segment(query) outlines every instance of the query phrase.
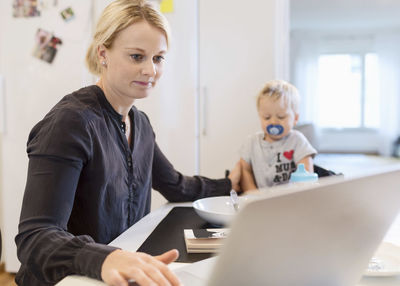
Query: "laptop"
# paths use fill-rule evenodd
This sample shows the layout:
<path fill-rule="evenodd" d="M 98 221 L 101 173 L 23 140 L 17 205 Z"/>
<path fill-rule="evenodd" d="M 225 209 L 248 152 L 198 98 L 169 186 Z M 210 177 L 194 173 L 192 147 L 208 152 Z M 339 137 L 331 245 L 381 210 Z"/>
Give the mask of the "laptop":
<path fill-rule="evenodd" d="M 230 233 L 218 256 L 182 267 L 175 271 L 184 285 L 201 286 L 241 285 L 306 286 L 355 286 L 359 281 L 369 262 L 395 218 L 400 208 L 400 168 L 396 167 L 365 176 L 354 178 L 330 178 L 322 179 L 315 185 L 303 185 L 281 186 L 264 190 L 259 197 L 242 207 L 232 223 Z"/>

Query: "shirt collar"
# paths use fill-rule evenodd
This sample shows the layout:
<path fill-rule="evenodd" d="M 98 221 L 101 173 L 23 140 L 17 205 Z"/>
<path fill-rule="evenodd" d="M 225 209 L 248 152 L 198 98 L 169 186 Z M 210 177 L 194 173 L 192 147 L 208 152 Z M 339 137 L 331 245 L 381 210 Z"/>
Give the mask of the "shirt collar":
<path fill-rule="evenodd" d="M 117 112 L 115 110 L 109 102 L 105 96 L 104 92 L 103 91 L 99 86 L 95 85 L 94 86 L 96 90 L 96 94 L 102 107 L 106 109 L 112 116 L 120 122 L 122 122 L 122 120 L 123 116 Z M 131 109 L 129 113 L 133 112 L 132 111 L 132 109 Z"/>

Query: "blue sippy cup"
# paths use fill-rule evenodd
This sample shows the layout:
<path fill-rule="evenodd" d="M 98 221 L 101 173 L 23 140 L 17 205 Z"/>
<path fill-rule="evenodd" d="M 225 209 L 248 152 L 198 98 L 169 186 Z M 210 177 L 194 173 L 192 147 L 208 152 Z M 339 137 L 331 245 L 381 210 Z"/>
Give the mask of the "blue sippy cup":
<path fill-rule="evenodd" d="M 315 173 L 311 173 L 306 170 L 304 164 L 300 163 L 302 164 L 298 164 L 296 171 L 292 173 L 291 174 L 289 182 L 293 183 L 302 182 L 317 182 L 318 180 L 318 175 Z"/>

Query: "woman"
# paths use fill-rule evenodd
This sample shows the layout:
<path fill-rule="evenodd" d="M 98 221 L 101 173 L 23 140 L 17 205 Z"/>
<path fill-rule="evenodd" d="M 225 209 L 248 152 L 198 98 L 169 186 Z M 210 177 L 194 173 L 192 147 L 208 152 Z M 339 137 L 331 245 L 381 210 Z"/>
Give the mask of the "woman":
<path fill-rule="evenodd" d="M 29 170 L 16 243 L 18 250 L 18 256 L 22 264 L 16 278 L 18 285 L 52 285 L 67 275 L 78 274 L 104 280 L 108 285 L 128 285 L 128 280 L 134 280 L 141 285 L 179 285 L 179 281 L 166 265 L 179 256 L 175 249 L 156 257 L 117 249 L 106 245 L 149 212 L 151 188 L 158 190 L 170 201 L 187 201 L 209 196 L 226 195 L 232 187 L 237 189 L 241 173 L 237 166 L 228 179 L 213 180 L 202 177 L 187 177 L 177 172 L 161 152 L 155 141 L 155 137 L 148 118 L 133 105 L 136 99 L 144 98 L 155 85 L 162 74 L 164 58 L 168 48 L 169 33 L 166 19 L 145 0 L 117 0 L 104 9 L 97 26 L 93 41 L 88 51 L 86 60 L 90 71 L 100 77 L 96 85 L 83 88 L 64 97 L 31 131 L 28 141 Z"/>

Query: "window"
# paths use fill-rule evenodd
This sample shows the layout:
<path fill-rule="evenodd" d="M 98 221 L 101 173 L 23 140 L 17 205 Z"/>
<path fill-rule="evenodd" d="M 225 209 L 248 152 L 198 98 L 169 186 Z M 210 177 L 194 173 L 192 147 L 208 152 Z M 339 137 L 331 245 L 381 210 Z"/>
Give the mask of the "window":
<path fill-rule="evenodd" d="M 378 56 L 374 53 L 367 53 L 365 54 L 328 54 L 320 55 L 318 59 L 317 106 L 317 112 L 316 121 L 319 126 L 323 128 L 371 128 L 375 129 L 379 127 L 380 121 L 379 81 L 378 74 Z"/>

